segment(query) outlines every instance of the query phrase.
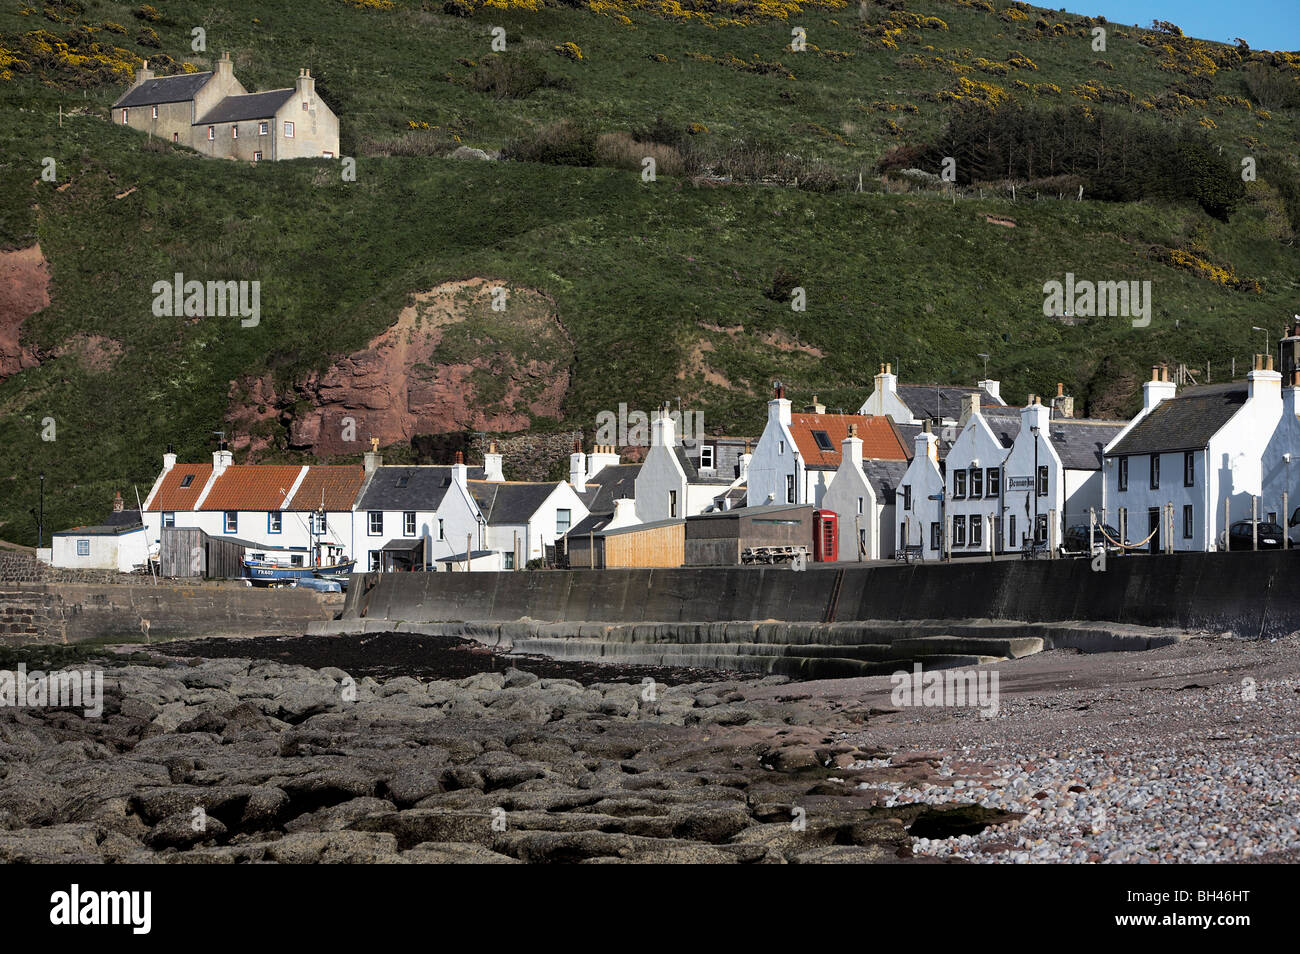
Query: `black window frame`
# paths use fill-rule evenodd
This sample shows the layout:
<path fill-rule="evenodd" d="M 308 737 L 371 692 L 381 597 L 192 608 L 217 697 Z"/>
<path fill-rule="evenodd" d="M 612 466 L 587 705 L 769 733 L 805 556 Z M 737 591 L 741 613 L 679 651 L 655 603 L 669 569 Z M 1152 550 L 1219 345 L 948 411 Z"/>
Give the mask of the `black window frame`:
<path fill-rule="evenodd" d="M 1048 465 L 1039 465 L 1037 469 L 1036 482 L 1036 495 L 1039 497 L 1047 497 L 1049 494 L 1049 485 L 1050 477 Z"/>
<path fill-rule="evenodd" d="M 1149 489 L 1156 490 L 1160 488 L 1160 459 L 1161 455 L 1158 453 L 1149 454 Z"/>
<path fill-rule="evenodd" d="M 1001 467 L 991 467 L 986 469 L 985 480 L 985 499 L 1000 499 Z"/>
<path fill-rule="evenodd" d="M 968 546 L 978 548 L 983 546 L 983 514 L 971 514 L 969 523 Z"/>
<path fill-rule="evenodd" d="M 971 500 L 984 497 L 984 476 L 983 471 L 980 467 L 972 466 L 969 471 L 968 482 L 968 495 Z"/>
<path fill-rule="evenodd" d="M 1125 455 L 1118 458 L 1117 491 L 1124 492 L 1128 491 L 1129 475 L 1129 458 Z"/>
<path fill-rule="evenodd" d="M 1195 452 L 1188 451 L 1184 453 L 1184 487 L 1195 487 Z"/>
<path fill-rule="evenodd" d="M 937 551 L 942 550 L 942 528 L 940 522 L 936 521 L 932 521 L 930 525 L 931 533 L 931 549 Z"/>
<path fill-rule="evenodd" d="M 954 515 L 952 518 L 952 527 L 953 539 L 952 544 L 954 548 L 966 546 L 966 522 L 965 515 Z"/>
<path fill-rule="evenodd" d="M 1190 504 L 1185 504 L 1183 508 L 1183 539 L 1188 540 L 1192 539 L 1194 534 L 1194 507 Z"/>
<path fill-rule="evenodd" d="M 818 429 L 810 431 L 818 448 L 824 452 L 829 452 L 834 451 L 834 446 L 827 431 Z"/>
<path fill-rule="evenodd" d="M 959 500 L 966 499 L 967 493 L 967 481 L 966 483 L 967 471 L 964 469 L 954 469 L 953 474 L 953 500 Z"/>

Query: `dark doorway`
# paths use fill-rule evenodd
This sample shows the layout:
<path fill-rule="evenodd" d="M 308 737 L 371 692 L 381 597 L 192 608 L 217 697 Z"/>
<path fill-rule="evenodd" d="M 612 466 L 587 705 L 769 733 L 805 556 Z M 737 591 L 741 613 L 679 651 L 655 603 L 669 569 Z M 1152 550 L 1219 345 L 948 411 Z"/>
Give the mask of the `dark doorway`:
<path fill-rule="evenodd" d="M 1160 535 L 1159 531 L 1160 513 L 1160 508 L 1148 508 L 1148 532 L 1151 536 L 1148 546 L 1148 552 L 1151 554 L 1156 554 L 1160 552 Z"/>

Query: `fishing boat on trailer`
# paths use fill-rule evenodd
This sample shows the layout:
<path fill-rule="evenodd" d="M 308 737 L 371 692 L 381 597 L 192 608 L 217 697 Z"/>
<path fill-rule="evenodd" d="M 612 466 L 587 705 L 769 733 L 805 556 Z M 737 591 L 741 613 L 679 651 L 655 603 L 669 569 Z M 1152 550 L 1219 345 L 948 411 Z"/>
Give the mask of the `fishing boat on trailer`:
<path fill-rule="evenodd" d="M 277 551 L 268 549 L 250 553 L 243 563 L 245 580 L 249 585 L 268 586 L 292 585 L 296 580 L 316 578 L 332 579 L 352 573 L 356 561 L 347 559 L 342 552 L 342 548 L 326 544 L 324 548 L 317 548 L 315 562 L 310 564 L 305 548 L 291 548 Z M 320 553 L 320 549 L 327 550 L 323 559 Z"/>

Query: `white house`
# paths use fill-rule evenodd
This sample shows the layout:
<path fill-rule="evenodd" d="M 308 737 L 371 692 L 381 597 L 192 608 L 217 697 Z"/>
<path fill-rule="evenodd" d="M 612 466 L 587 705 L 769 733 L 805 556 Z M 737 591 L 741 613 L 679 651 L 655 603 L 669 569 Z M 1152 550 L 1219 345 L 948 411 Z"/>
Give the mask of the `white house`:
<path fill-rule="evenodd" d="M 923 558 L 929 560 L 939 559 L 943 553 L 943 498 L 945 483 L 938 455 L 938 439 L 928 430 L 924 430 L 915 437 L 915 452 L 899 488 L 899 499 L 894 519 L 898 530 L 897 547 L 920 547 Z"/>
<path fill-rule="evenodd" d="M 147 532 L 139 510 L 126 510 L 120 492 L 114 498 L 112 511 L 102 524 L 78 527 L 52 533 L 49 562 L 56 567 L 116 570 L 120 572 L 129 572 L 145 564 L 149 551 Z"/>
<path fill-rule="evenodd" d="M 367 473 L 354 510 L 354 531 L 359 570 L 433 570 L 441 558 L 465 553 L 467 540 L 471 550 L 487 549 L 486 525 L 469 489 L 470 480 L 484 478 L 484 468 L 466 466 L 460 452 L 454 465 L 382 465 L 377 453 L 367 454 Z"/>
<path fill-rule="evenodd" d="M 944 527 L 950 538 L 950 550 L 957 555 L 986 551 L 996 535 L 996 527 L 1001 508 L 1002 466 L 1008 450 L 982 413 L 979 393 L 973 392 L 964 396 L 957 426 L 960 430 L 945 458 Z"/>
<path fill-rule="evenodd" d="M 676 422 L 665 405 L 656 414 L 651 424 L 651 443 L 636 479 L 634 496 L 638 520 L 644 523 L 683 518 L 696 515 L 712 508 L 716 497 L 732 484 L 734 476 L 718 473 L 715 465 L 708 474 L 702 473 L 688 456 L 676 432 Z"/>
<path fill-rule="evenodd" d="M 1224 531 L 1234 522 L 1253 519 L 1285 521 L 1282 493 L 1287 488 L 1288 454 L 1295 453 L 1295 426 L 1283 416 L 1294 417 L 1296 396 L 1292 387 L 1284 400 L 1281 374 L 1274 370 L 1272 356 L 1258 356 L 1246 381 L 1187 388 L 1177 396 L 1166 367 L 1154 368 L 1152 380 L 1144 384 L 1144 410 L 1104 450 L 1104 511 L 1106 518 L 1129 543 L 1144 543 L 1154 552 L 1169 545 L 1176 550 L 1212 550 L 1225 546 Z M 1174 532 L 1170 540 L 1161 513 L 1172 506 Z"/>
<path fill-rule="evenodd" d="M 469 482 L 469 490 L 484 522 L 484 548 L 501 553 L 501 569 L 522 569 L 532 560 L 546 558 L 546 547 L 555 545 L 570 529 L 588 516 L 587 506 L 571 484 L 563 482 L 499 482 L 477 480 Z"/>
<path fill-rule="evenodd" d="M 973 394 L 979 396 L 984 405 L 999 405 L 1004 403 L 1000 395 L 1000 383 L 995 380 L 982 380 L 974 387 L 943 385 L 900 385 L 890 363 L 885 363 L 875 377 L 875 387 L 871 395 L 865 400 L 858 413 L 867 416 L 888 416 L 901 425 L 913 425 L 928 422 L 938 426 L 952 426 L 958 423 L 962 408 L 962 399 Z"/>
<path fill-rule="evenodd" d="M 821 505 L 825 494 L 841 463 L 841 444 L 851 425 L 862 442 L 863 460 L 907 461 L 908 455 L 899 432 L 891 418 L 825 413 L 825 407 L 815 402 L 802 413 L 794 413 L 779 384 L 773 399 L 768 402 L 768 420 L 747 468 L 747 506 L 797 504 Z"/>
<path fill-rule="evenodd" d="M 856 433 L 856 424 L 850 424 L 847 435 L 841 443 L 840 463 L 821 502 L 821 506 L 837 513 L 840 537 L 839 560 L 867 560 L 892 558 L 895 553 L 895 533 L 896 491 L 908 467 L 905 461 L 863 460 L 863 443 Z"/>

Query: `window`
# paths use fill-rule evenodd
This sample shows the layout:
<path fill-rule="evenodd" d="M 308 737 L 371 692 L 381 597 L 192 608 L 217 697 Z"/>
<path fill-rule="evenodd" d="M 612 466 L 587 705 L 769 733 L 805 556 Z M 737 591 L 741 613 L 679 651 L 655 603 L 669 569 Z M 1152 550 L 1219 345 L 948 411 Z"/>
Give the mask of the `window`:
<path fill-rule="evenodd" d="M 284 121 L 284 134 L 285 138 L 294 138 L 294 123 L 291 121 Z"/>
<path fill-rule="evenodd" d="M 187 488 L 191 486 L 193 481 L 194 475 L 192 474 L 187 474 L 183 476 L 180 484 L 180 488 Z"/>
<path fill-rule="evenodd" d="M 325 158 L 330 159 L 334 158 L 333 152 L 329 151 L 324 151 L 321 155 Z"/>
<path fill-rule="evenodd" d="M 152 110 L 152 118 L 158 118 L 158 107 L 153 105 Z"/>
<path fill-rule="evenodd" d="M 956 515 L 952 519 L 953 547 L 966 546 L 966 518 L 962 515 Z"/>
<path fill-rule="evenodd" d="M 502 554 L 503 558 L 503 569 L 507 570 L 511 570 L 515 569 L 514 558 L 514 552 L 507 552 Z"/>
<path fill-rule="evenodd" d="M 282 530 L 282 514 L 279 512 L 268 512 L 268 533 L 279 534 Z"/>
<path fill-rule="evenodd" d="M 941 526 L 939 522 L 932 522 L 930 525 L 930 549 L 937 551 L 941 550 L 942 544 L 942 537 Z"/>
<path fill-rule="evenodd" d="M 231 130 L 231 139 L 239 139 L 239 131 L 237 125 L 232 125 Z"/>
<path fill-rule="evenodd" d="M 121 120 L 122 124 L 126 124 L 128 121 L 128 110 L 124 108 L 121 111 Z"/>
<path fill-rule="evenodd" d="M 444 519 L 439 517 L 438 522 L 438 540 L 445 540 L 445 534 Z"/>
<path fill-rule="evenodd" d="M 1040 465 L 1037 471 L 1037 496 L 1042 497 L 1048 496 L 1049 472 L 1049 468 L 1045 465 Z"/>
<path fill-rule="evenodd" d="M 302 111 L 309 111 L 309 103 L 306 101 L 302 101 Z"/>
<path fill-rule="evenodd" d="M 711 445 L 701 445 L 700 454 L 700 465 L 701 469 L 711 469 L 715 467 L 715 448 Z"/>
<path fill-rule="evenodd" d="M 207 138 L 210 142 L 215 140 L 215 126 L 209 126 L 207 130 Z"/>
<path fill-rule="evenodd" d="M 778 443 L 778 455 L 784 455 L 786 446 L 784 440 L 780 440 Z"/>
<path fill-rule="evenodd" d="M 857 513 L 860 515 L 864 514 L 864 497 L 857 497 Z"/>
<path fill-rule="evenodd" d="M 1008 514 L 1008 546 L 1013 548 L 1019 546 L 1020 542 L 1017 538 L 1016 534 L 1017 530 L 1016 521 L 1016 516 L 1013 514 Z"/>
<path fill-rule="evenodd" d="M 1185 452 L 1184 457 L 1184 487 L 1195 487 L 1195 457 L 1194 452 Z"/>
<path fill-rule="evenodd" d="M 986 475 L 986 481 L 985 496 L 988 498 L 996 498 L 1000 497 L 1000 487 L 1001 473 L 1000 468 L 996 467 L 987 468 Z"/>
<path fill-rule="evenodd" d="M 368 514 L 368 535 L 381 535 L 383 531 L 383 512 L 371 511 Z"/>
<path fill-rule="evenodd" d="M 904 511 L 912 511 L 912 502 L 911 485 L 902 485 Z"/>
<path fill-rule="evenodd" d="M 963 470 L 954 470 L 953 475 L 953 499 L 965 499 L 967 491 L 967 471 Z"/>
<path fill-rule="evenodd" d="M 677 516 L 677 491 L 673 490 L 668 492 L 668 502 L 669 518 L 674 520 Z"/>
<path fill-rule="evenodd" d="M 326 523 L 326 515 L 323 513 L 312 513 L 312 533 L 319 535 L 323 535 L 327 532 Z"/>
<path fill-rule="evenodd" d="M 295 554 L 290 556 L 290 565 L 296 567 L 300 567 L 304 565 L 304 556 L 300 554 Z"/>
<path fill-rule="evenodd" d="M 255 151 L 254 156 L 254 161 L 261 161 L 263 157 L 262 151 Z"/>
<path fill-rule="evenodd" d="M 238 524 L 238 515 L 236 511 L 224 511 L 224 532 L 233 534 L 237 532 Z"/>
<path fill-rule="evenodd" d="M 976 467 L 972 467 L 970 471 L 969 482 L 969 490 L 971 498 L 978 498 L 983 496 L 983 474 L 982 470 Z"/>
<path fill-rule="evenodd" d="M 788 474 L 786 477 L 786 503 L 795 503 L 795 475 Z"/>
<path fill-rule="evenodd" d="M 259 122 L 258 135 L 268 135 L 268 122 Z"/>
<path fill-rule="evenodd" d="M 1047 542 L 1048 528 L 1048 519 L 1046 514 L 1041 514 L 1036 518 L 1035 527 L 1035 543 L 1043 543 Z"/>
<path fill-rule="evenodd" d="M 416 528 L 416 514 L 412 511 L 403 512 L 403 535 L 408 537 L 415 536 Z"/>
<path fill-rule="evenodd" d="M 406 488 L 409 483 L 409 475 L 402 475 L 397 478 L 395 485 L 398 488 Z"/>
<path fill-rule="evenodd" d="M 833 451 L 834 448 L 827 432 L 823 430 L 814 430 L 811 433 L 819 449 L 823 451 Z"/>
<path fill-rule="evenodd" d="M 982 535 L 984 520 L 983 516 L 978 514 L 970 516 L 970 537 L 969 544 L 973 547 L 978 547 L 982 546 Z"/>
<path fill-rule="evenodd" d="M 265 558 L 265 553 L 259 552 L 254 552 L 250 554 L 250 558 L 255 561 L 264 561 L 266 557 Z"/>
<path fill-rule="evenodd" d="M 557 509 L 556 514 L 556 535 L 561 536 L 567 533 L 571 524 L 571 510 L 567 509 Z"/>
<path fill-rule="evenodd" d="M 1183 510 L 1183 535 L 1184 539 L 1191 539 L 1193 536 L 1194 523 L 1193 510 L 1193 505 L 1184 505 Z"/>
<path fill-rule="evenodd" d="M 78 539 L 76 542 L 76 552 L 78 556 L 90 556 L 90 541 L 87 539 Z"/>
<path fill-rule="evenodd" d="M 1160 454 L 1150 454 L 1149 475 L 1149 483 L 1150 489 L 1158 489 L 1160 485 Z"/>
<path fill-rule="evenodd" d="M 370 550 L 368 553 L 368 571 L 372 572 L 380 570 L 380 552 L 376 550 Z"/>
<path fill-rule="evenodd" d="M 173 143 L 178 143 L 179 139 L 179 136 L 177 132 L 173 132 Z"/>
<path fill-rule="evenodd" d="M 1117 484 L 1119 492 L 1128 490 L 1128 457 L 1120 457 L 1118 461 L 1118 469 Z"/>
<path fill-rule="evenodd" d="M 164 527 L 175 527 L 175 512 L 168 511 L 162 513 L 161 525 Z"/>

